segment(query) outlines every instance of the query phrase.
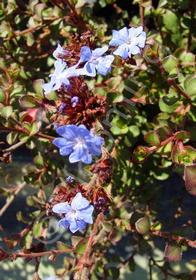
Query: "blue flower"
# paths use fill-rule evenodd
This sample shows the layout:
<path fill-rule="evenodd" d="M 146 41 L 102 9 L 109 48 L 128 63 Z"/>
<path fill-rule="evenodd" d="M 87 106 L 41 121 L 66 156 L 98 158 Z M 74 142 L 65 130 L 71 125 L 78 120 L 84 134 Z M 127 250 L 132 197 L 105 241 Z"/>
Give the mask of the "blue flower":
<path fill-rule="evenodd" d="M 85 163 L 89 164 L 92 162 L 92 158 L 89 152 L 97 156 L 101 155 L 101 147 L 103 143 L 103 138 L 98 136 L 99 137 L 94 137 L 94 135 L 83 125 L 75 126 L 77 125 L 63 125 L 65 126 L 58 127 L 56 130 L 59 135 L 62 136 L 57 138 L 53 140 L 53 144 L 59 148 L 60 148 L 60 155 L 65 156 L 69 155 L 70 153 L 69 159 L 70 163 L 74 163 L 79 161 L 83 161 Z"/>
<path fill-rule="evenodd" d="M 52 276 L 44 278 L 44 280 L 59 280 L 61 279 L 54 277 L 56 276 Z"/>
<path fill-rule="evenodd" d="M 120 31 L 113 30 L 113 37 L 111 41 L 108 43 L 112 46 L 119 46 L 114 52 L 115 55 L 119 55 L 120 56 L 124 59 L 128 58 L 128 55 L 131 59 L 131 55 L 140 54 L 141 52 L 141 47 L 142 49 L 145 45 L 146 37 L 146 32 L 143 31 L 143 28 L 144 27 L 140 26 L 137 28 L 132 27 L 128 29 L 125 27 L 119 30 Z"/>
<path fill-rule="evenodd" d="M 57 59 L 58 59 L 57 55 L 60 54 L 62 55 L 67 54 L 67 51 L 62 48 L 60 44 L 58 44 L 56 49 L 53 53 L 53 56 Z"/>
<path fill-rule="evenodd" d="M 61 86 L 63 84 L 66 86 L 70 86 L 70 82 L 68 78 L 75 76 L 77 76 L 82 75 L 83 71 L 82 69 L 77 69 L 75 68 L 79 65 L 77 64 L 64 70 L 64 69 L 66 65 L 66 61 L 65 63 L 62 59 L 58 58 L 54 63 L 55 69 L 54 73 L 50 75 L 51 79 L 50 82 L 41 85 L 44 90 L 44 93 L 47 94 L 51 92 L 51 91 L 58 90 Z"/>
<path fill-rule="evenodd" d="M 107 55 L 103 57 L 101 56 L 108 50 L 108 46 L 105 46 L 101 48 L 97 48 L 91 52 L 90 48 L 86 46 L 83 46 L 81 49 L 81 57 L 79 61 L 79 62 L 83 62 L 87 61 L 87 62 L 84 66 L 84 75 L 93 76 L 93 77 L 96 76 L 96 69 L 100 74 L 105 76 L 107 72 L 111 71 L 111 65 L 114 59 L 114 56 L 112 55 Z"/>
<path fill-rule="evenodd" d="M 73 199 L 70 206 L 68 202 L 59 203 L 53 206 L 52 211 L 55 213 L 61 214 L 65 214 L 65 218 L 61 219 L 59 222 L 59 226 L 61 225 L 66 228 L 69 227 L 70 231 L 74 233 L 79 230 L 87 228 L 86 227 L 86 223 L 92 224 L 93 223 L 92 214 L 95 208 L 91 205 L 89 205 L 89 201 L 80 194 L 82 193 L 77 193 L 77 194 Z"/>

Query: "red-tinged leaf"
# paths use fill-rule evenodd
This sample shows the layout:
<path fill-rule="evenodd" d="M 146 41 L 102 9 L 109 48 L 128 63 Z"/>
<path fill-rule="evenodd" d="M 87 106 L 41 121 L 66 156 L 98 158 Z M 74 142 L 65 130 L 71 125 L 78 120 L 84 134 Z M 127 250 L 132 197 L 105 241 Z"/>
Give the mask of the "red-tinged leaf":
<path fill-rule="evenodd" d="M 147 160 L 150 154 L 147 147 L 142 146 L 138 146 L 135 150 L 133 156 L 135 161 L 139 162 L 143 162 Z"/>
<path fill-rule="evenodd" d="M 141 218 L 135 223 L 136 229 L 141 235 L 147 235 L 150 231 L 150 223 L 148 218 L 144 217 L 142 218 Z"/>
<path fill-rule="evenodd" d="M 176 136 L 175 139 L 182 140 L 180 141 L 187 142 L 191 137 L 191 133 L 186 131 L 180 131 L 176 133 L 175 136 Z"/>
<path fill-rule="evenodd" d="M 87 244 L 88 246 L 89 237 L 90 236 L 86 237 L 85 237 L 80 240 L 76 246 L 76 248 L 75 248 L 77 252 L 77 253 L 82 254 L 84 254 L 86 250 Z"/>
<path fill-rule="evenodd" d="M 167 139 L 173 135 L 173 133 L 170 127 L 169 127 L 165 125 L 161 126 L 156 130 L 156 131 L 159 136 L 162 142 L 163 141 Z"/>
<path fill-rule="evenodd" d="M 196 195 L 196 164 L 192 164 L 194 165 L 189 165 L 185 166 L 184 174 L 185 176 L 185 182 L 186 188 L 189 193 L 193 195 Z"/>
<path fill-rule="evenodd" d="M 113 229 L 110 234 L 109 237 L 110 241 L 115 242 L 115 243 L 120 241 L 122 239 L 123 233 L 124 232 L 119 231 L 121 230 Z"/>
<path fill-rule="evenodd" d="M 62 242 L 58 241 L 57 240 L 56 246 L 57 244 L 57 249 L 60 250 L 66 250 L 71 252 L 73 249 L 72 247 Z"/>
<path fill-rule="evenodd" d="M 149 131 L 151 132 L 146 133 L 144 137 L 144 140 L 148 143 L 153 146 L 160 146 L 161 143 L 159 135 L 155 132 L 153 131 Z"/>
<path fill-rule="evenodd" d="M 8 248 L 9 250 L 10 248 L 10 250 L 15 248 L 18 244 L 20 242 L 21 238 L 20 234 L 14 234 L 13 236 L 12 234 L 10 238 L 6 237 L 4 239 Z"/>
<path fill-rule="evenodd" d="M 1 261 L 8 258 L 10 256 L 0 248 L 0 261 Z"/>
<path fill-rule="evenodd" d="M 162 60 L 162 62 L 163 66 L 166 71 L 169 72 L 173 70 L 174 68 L 178 67 L 178 61 L 174 56 L 170 55 L 166 57 Z"/>
<path fill-rule="evenodd" d="M 182 227 L 175 228 L 172 232 L 172 234 L 183 237 L 187 239 L 192 240 L 194 236 L 194 232 L 195 233 L 193 229 L 189 226 L 180 226 Z"/>
<path fill-rule="evenodd" d="M 141 88 L 141 89 L 137 91 L 133 98 L 130 100 L 133 102 L 137 102 L 143 104 L 141 105 L 146 105 L 147 103 L 148 90 L 144 88 Z"/>
<path fill-rule="evenodd" d="M 23 95 L 19 100 L 19 102 L 21 106 L 21 107 L 26 108 L 33 108 L 37 106 L 38 104 L 35 98 L 33 97 L 35 96 L 27 95 Z"/>
<path fill-rule="evenodd" d="M 180 164 L 184 164 L 179 162 L 179 157 L 180 155 L 184 155 L 186 154 L 184 150 L 184 147 L 181 141 L 180 142 L 176 142 L 172 150 L 172 159 L 175 163 Z"/>
<path fill-rule="evenodd" d="M 174 241 L 171 242 L 166 245 L 166 246 L 164 254 L 168 261 L 175 262 L 177 262 L 181 260 L 182 255 L 182 251 L 181 246 Z"/>

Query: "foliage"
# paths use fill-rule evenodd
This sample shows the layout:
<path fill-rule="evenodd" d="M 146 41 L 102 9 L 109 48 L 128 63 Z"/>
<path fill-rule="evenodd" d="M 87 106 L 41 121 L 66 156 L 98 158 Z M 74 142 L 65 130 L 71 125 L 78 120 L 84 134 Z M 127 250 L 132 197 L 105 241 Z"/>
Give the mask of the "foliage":
<path fill-rule="evenodd" d="M 9 250 L 0 249 L 0 260 L 23 258 L 27 261 L 36 260 L 34 279 L 39 279 L 39 263 L 46 254 L 54 263 L 58 254 L 64 256 L 64 266 L 55 273 L 61 280 L 67 275 L 72 279 L 118 279 L 124 266 L 130 273 L 135 270 L 135 254 L 148 254 L 150 279 L 152 279 L 152 269 L 157 268 L 164 279 L 170 276 L 174 279 L 193 279 L 196 272 L 179 274 L 171 270 L 171 262 L 181 260 L 183 251 L 189 247 L 196 247 L 194 235 L 196 229 L 194 224 L 195 212 L 190 217 L 182 205 L 187 197 L 196 195 L 196 136 L 195 132 L 196 110 L 196 87 L 195 60 L 196 40 L 195 15 L 196 1 L 161 0 L 155 5 L 155 1 L 141 0 L 130 1 L 100 0 L 96 1 L 74 0 L 29 0 L 28 5 L 23 1 L 8 0 L 0 4 L 1 53 L 0 64 L 0 132 L 6 136 L 6 141 L 1 142 L 0 158 L 2 167 L 11 161 L 13 152 L 23 144 L 31 152 L 33 163 L 27 166 L 22 185 L 10 185 L 0 189 L 0 194 L 6 198 L 6 203 L 0 212 L 0 217 L 25 185 L 30 183 L 36 194 L 27 196 L 27 205 L 34 208 L 33 212 L 26 214 L 23 209 L 16 214 L 17 220 L 24 223 L 24 229 L 20 233 L 8 236 L 4 240 Z M 147 36 L 146 46 L 138 53 L 125 59 L 119 56 L 110 56 L 112 65 L 107 66 L 107 71 L 102 75 L 98 72 L 95 77 L 82 76 L 69 78 L 71 88 L 67 87 L 45 94 L 42 86 L 44 82 L 49 82 L 49 74 L 54 73 L 54 65 L 55 59 L 52 55 L 59 42 L 66 52 L 57 54 L 56 60 L 62 59 L 68 67 L 78 64 L 81 48 L 91 50 L 107 45 L 109 49 L 106 53 L 115 54 L 116 47 L 108 45 L 112 38 L 112 30 L 119 30 L 125 28 L 143 26 Z M 77 163 L 78 171 L 66 180 L 63 172 L 70 166 L 66 156 L 61 156 L 53 141 L 57 136 L 56 127 L 81 124 L 104 141 L 101 153 L 93 153 L 93 162 L 90 166 Z M 53 206 L 62 202 L 70 203 L 78 192 L 94 206 L 93 224 L 74 234 L 68 244 L 58 240 L 52 240 L 56 245 L 56 250 L 50 250 L 48 236 L 51 221 L 55 214 L 52 210 Z M 166 222 L 161 207 L 161 198 L 164 191 L 164 181 L 168 181 L 177 172 L 184 180 L 184 186 L 178 192 L 172 201 L 164 200 L 165 209 L 176 208 Z M 119 245 L 124 236 L 133 250 L 128 257 L 118 256 L 112 258 L 109 252 L 110 247 Z M 153 254 L 157 239 L 165 245 L 163 260 L 157 260 Z M 80 169 L 86 174 L 87 180 L 79 176 Z M 52 185 L 53 190 L 49 193 L 47 185 Z M 79 67 L 84 67 L 84 59 Z M 73 106 L 75 96 L 77 101 Z M 115 268 L 111 265 L 115 261 Z"/>

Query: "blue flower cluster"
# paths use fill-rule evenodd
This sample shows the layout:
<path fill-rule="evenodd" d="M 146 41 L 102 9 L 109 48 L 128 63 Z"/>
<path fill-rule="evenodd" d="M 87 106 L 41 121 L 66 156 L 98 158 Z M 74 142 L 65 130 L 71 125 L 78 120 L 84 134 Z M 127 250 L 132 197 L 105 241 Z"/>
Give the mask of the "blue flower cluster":
<path fill-rule="evenodd" d="M 96 70 L 100 75 L 105 75 L 111 70 L 111 66 L 114 59 L 113 55 L 101 56 L 108 50 L 108 46 L 104 46 L 91 51 L 88 46 L 82 46 L 80 53 L 80 59 L 77 64 L 71 67 L 65 68 L 68 65 L 63 60 L 63 59 L 58 57 L 58 54 L 66 54 L 66 50 L 64 50 L 58 43 L 57 49 L 53 52 L 53 56 L 57 59 L 54 64 L 55 69 L 54 73 L 50 75 L 51 78 L 49 82 L 42 85 L 45 94 L 47 94 L 54 90 L 58 90 L 62 85 L 66 86 L 70 86 L 69 78 L 72 77 L 83 75 L 94 77 L 96 76 Z M 144 27 L 140 26 L 137 28 L 132 27 L 128 29 L 125 27 L 119 30 L 120 31 L 113 30 L 113 35 L 112 40 L 108 43 L 112 46 L 118 46 L 118 48 L 114 51 L 114 55 L 119 55 L 124 59 L 136 54 L 141 53 L 141 48 L 143 48 L 145 44 L 146 38 L 146 34 L 143 30 Z M 79 64 L 83 62 L 86 62 L 83 68 L 78 68 Z"/>
<path fill-rule="evenodd" d="M 53 55 L 56 60 L 54 64 L 55 69 L 54 73 L 50 75 L 51 78 L 49 82 L 42 85 L 45 94 L 47 94 L 54 90 L 58 90 L 62 86 L 69 88 L 71 86 L 69 79 L 71 77 L 83 75 L 94 77 L 96 76 L 96 70 L 100 75 L 105 75 L 111 70 L 111 66 L 114 59 L 114 55 L 107 55 L 103 56 L 108 49 L 108 45 L 92 50 L 87 46 L 83 46 L 80 51 L 80 59 L 76 65 L 66 68 L 67 64 L 63 59 L 59 57 L 59 54 L 65 55 L 66 51 L 58 44 L 57 48 L 53 53 Z M 96 137 L 83 125 L 78 126 L 74 125 L 65 125 L 55 129 L 61 137 L 56 138 L 52 143 L 59 148 L 62 156 L 70 155 L 69 158 L 70 163 L 74 163 L 80 161 L 89 164 L 92 162 L 92 158 L 90 154 L 91 153 L 97 156 L 101 155 L 101 147 L 103 143 L 103 139 L 100 137 Z M 117 48 L 114 52 L 115 55 L 120 55 L 124 60 L 132 55 L 140 53 L 145 44 L 146 38 L 146 34 L 143 30 L 142 26 L 136 28 L 132 27 L 128 29 L 125 27 L 119 30 L 120 31 L 113 30 L 113 35 L 112 40 L 108 43 L 112 46 L 117 46 Z M 79 101 L 79 97 L 74 95 L 71 99 L 72 107 L 75 108 Z M 59 109 L 59 113 L 67 106 L 63 102 Z M 84 66 L 80 69 L 81 63 L 85 62 Z"/>
<path fill-rule="evenodd" d="M 93 223 L 92 214 L 95 208 L 91 205 L 89 205 L 89 201 L 80 194 L 82 193 L 77 193 L 75 197 L 73 199 L 70 206 L 68 202 L 57 203 L 59 204 L 54 205 L 52 210 L 54 213 L 63 214 L 65 215 L 65 217 L 59 221 L 59 226 L 61 225 L 66 228 L 69 227 L 70 231 L 74 233 L 79 230 L 85 229 L 86 227 L 86 223 L 92 224 Z"/>

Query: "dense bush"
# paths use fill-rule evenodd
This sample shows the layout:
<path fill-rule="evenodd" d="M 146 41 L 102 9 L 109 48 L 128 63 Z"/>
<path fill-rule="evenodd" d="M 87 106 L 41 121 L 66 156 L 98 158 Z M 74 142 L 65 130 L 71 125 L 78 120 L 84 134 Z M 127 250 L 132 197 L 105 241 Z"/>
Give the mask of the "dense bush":
<path fill-rule="evenodd" d="M 68 275 L 69 279 L 118 279 L 123 268 L 131 274 L 135 269 L 135 254 L 146 254 L 149 259 L 149 279 L 153 279 L 152 273 L 155 268 L 159 271 L 159 279 L 194 279 L 196 271 L 179 273 L 172 270 L 171 262 L 181 261 L 183 251 L 190 247 L 196 247 L 194 239 L 195 225 L 195 213 L 187 212 L 184 202 L 188 196 L 194 197 L 196 193 L 196 135 L 195 131 L 196 109 L 196 89 L 195 58 L 196 40 L 195 11 L 196 1 L 166 0 L 155 1 L 141 0 L 130 1 L 100 0 L 96 1 L 80 0 L 29 0 L 28 4 L 23 1 L 8 0 L 0 3 L 1 32 L 0 85 L 0 132 L 6 136 L 6 141 L 1 141 L 0 159 L 2 167 L 12 161 L 12 153 L 18 148 L 25 145 L 31 152 L 33 162 L 26 166 L 26 172 L 21 185 L 9 185 L 0 189 L 0 194 L 7 199 L 0 213 L 1 217 L 17 195 L 27 183 L 34 188 L 36 194 L 27 196 L 26 201 L 33 211 L 27 215 L 22 209 L 16 215 L 18 221 L 25 224 L 24 229 L 17 234 L 11 234 L 4 238 L 8 250 L 0 249 L 0 260 L 23 258 L 27 262 L 35 259 L 35 272 L 32 279 L 39 279 L 39 266 L 43 256 L 48 256 L 50 260 L 55 262 L 57 255 L 62 255 L 64 259 L 63 267 L 55 272 L 58 278 L 63 279 Z M 165 181 L 173 177 L 176 173 L 184 179 L 184 185 L 178 187 L 175 196 L 165 195 Z M 111 254 L 109 249 L 120 245 L 123 238 L 129 246 L 133 246 L 129 256 Z M 60 223 L 55 232 L 60 239 L 51 238 L 50 225 L 59 214 Z M 158 243 L 165 246 L 163 259 L 157 259 L 153 253 Z M 71 242 L 62 242 L 63 233 L 69 229 L 72 233 Z M 57 247 L 53 250 L 48 245 L 52 242 Z"/>

